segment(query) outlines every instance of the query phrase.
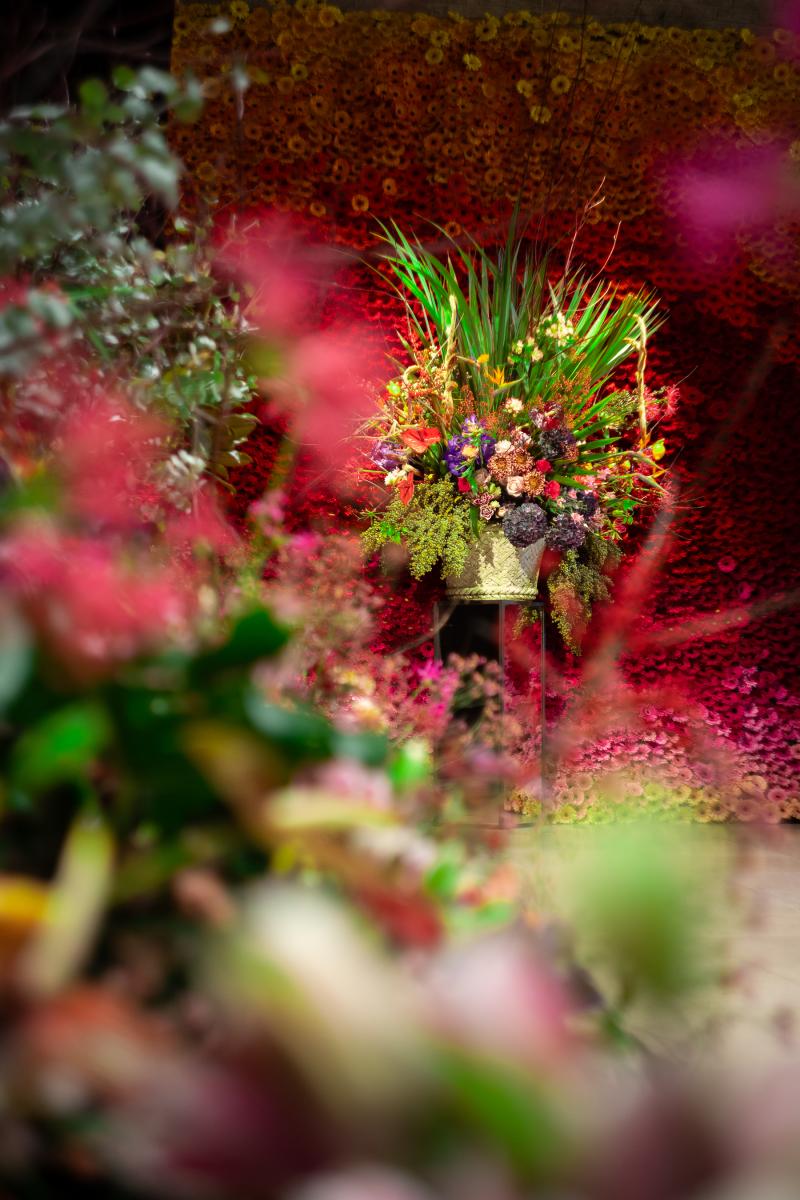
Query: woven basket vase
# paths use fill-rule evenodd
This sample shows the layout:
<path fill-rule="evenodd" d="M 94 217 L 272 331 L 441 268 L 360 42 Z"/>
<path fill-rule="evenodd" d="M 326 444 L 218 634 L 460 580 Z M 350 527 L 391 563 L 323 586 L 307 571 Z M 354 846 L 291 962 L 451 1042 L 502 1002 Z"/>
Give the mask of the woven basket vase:
<path fill-rule="evenodd" d="M 476 602 L 523 601 L 535 599 L 538 593 L 538 575 L 545 544 L 544 538 L 527 547 L 515 548 L 499 526 L 487 526 L 472 544 L 465 567 L 459 575 L 447 577 L 446 583 L 448 595 L 453 599 Z"/>

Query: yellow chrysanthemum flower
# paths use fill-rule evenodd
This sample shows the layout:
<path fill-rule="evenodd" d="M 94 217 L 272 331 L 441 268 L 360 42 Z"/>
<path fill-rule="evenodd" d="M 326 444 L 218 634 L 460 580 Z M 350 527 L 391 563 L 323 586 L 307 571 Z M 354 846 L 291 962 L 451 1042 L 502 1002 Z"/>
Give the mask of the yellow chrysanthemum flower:
<path fill-rule="evenodd" d="M 565 94 L 570 90 L 571 82 L 569 76 L 562 74 L 558 74 L 551 79 L 550 86 L 551 90 L 557 95 Z"/>
<path fill-rule="evenodd" d="M 475 25 L 475 36 L 481 41 L 487 41 L 494 40 L 497 36 L 500 23 L 498 19 L 490 15 L 487 15 Z"/>
<path fill-rule="evenodd" d="M 322 4 L 317 11 L 317 19 L 320 26 L 324 28 L 332 28 L 343 20 L 343 15 L 340 9 L 334 5 Z"/>

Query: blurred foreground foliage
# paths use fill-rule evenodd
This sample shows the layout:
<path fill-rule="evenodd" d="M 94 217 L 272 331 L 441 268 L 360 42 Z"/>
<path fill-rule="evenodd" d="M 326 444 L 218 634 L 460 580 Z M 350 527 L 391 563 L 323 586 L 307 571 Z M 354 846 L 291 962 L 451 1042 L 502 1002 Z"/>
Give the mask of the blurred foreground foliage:
<path fill-rule="evenodd" d="M 573 928 L 530 897 L 520 865 L 504 854 L 501 830 L 480 831 L 474 819 L 496 811 L 498 783 L 514 776 L 492 724 L 499 709 L 497 678 L 468 662 L 418 671 L 400 657 L 368 653 L 370 598 L 337 540 L 287 533 L 277 493 L 254 505 L 248 539 L 233 533 L 217 507 L 212 479 L 221 473 L 207 454 L 176 496 L 173 460 L 206 405 L 228 414 L 239 400 L 230 376 L 218 386 L 214 356 L 238 344 L 235 294 L 221 295 L 212 269 L 177 268 L 184 245 L 158 252 L 135 234 L 132 216 L 147 196 L 172 204 L 177 177 L 154 115 L 154 98 L 188 116 L 198 96 L 160 75 L 118 73 L 115 96 L 87 83 L 78 113 L 42 110 L 14 116 L 0 131 L 5 178 L 0 240 L 8 277 L 2 328 L 6 448 L 13 466 L 0 498 L 0 1176 L 5 1194 L 289 1200 L 622 1200 L 765 1195 L 789 1195 L 798 1178 L 793 1109 L 774 1132 L 748 1089 L 679 1070 L 632 1035 L 628 1017 L 642 1001 L 660 1021 L 705 981 L 692 884 L 648 831 L 568 877 Z M 483 703 L 477 740 L 457 711 Z"/>
<path fill-rule="evenodd" d="M 99 79 L 84 82 L 77 109 L 46 104 L 12 112 L 0 125 L 0 390 L 5 412 L 6 438 L 32 432 L 59 405 L 59 372 L 65 355 L 82 360 L 107 382 L 124 376 L 134 401 L 175 421 L 183 436 L 170 465 L 178 484 L 193 483 L 205 470 L 224 483 L 231 469 L 250 461 L 240 448 L 257 419 L 243 409 L 254 395 L 245 359 L 239 292 L 232 282 L 213 270 L 212 224 L 189 226 L 177 213 L 181 167 L 165 139 L 164 119 L 190 123 L 200 112 L 203 91 L 196 79 L 179 82 L 155 68 L 117 67 L 111 92 Z M 176 236 L 164 241 L 163 230 L 171 219 Z"/>

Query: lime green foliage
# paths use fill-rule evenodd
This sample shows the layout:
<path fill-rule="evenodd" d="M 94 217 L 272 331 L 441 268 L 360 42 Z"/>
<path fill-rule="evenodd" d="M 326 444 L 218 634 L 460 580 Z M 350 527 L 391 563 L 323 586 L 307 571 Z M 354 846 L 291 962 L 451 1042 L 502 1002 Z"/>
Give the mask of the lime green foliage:
<path fill-rule="evenodd" d="M 374 552 L 388 542 L 403 542 L 408 549 L 410 572 L 416 578 L 423 578 L 439 561 L 443 577 L 461 572 L 464 567 L 472 538 L 471 529 L 471 506 L 455 489 L 450 480 L 427 480 L 417 485 L 411 502 L 406 506 L 396 497 L 384 512 L 375 516 L 362 538 L 366 549 Z"/>
<path fill-rule="evenodd" d="M 539 624 L 540 616 L 539 610 L 531 605 L 522 603 L 519 607 L 517 616 L 514 627 L 514 637 L 521 637 L 527 629 L 531 628 Z"/>
<path fill-rule="evenodd" d="M 590 535 L 581 551 L 572 550 L 565 552 L 558 567 L 548 579 L 552 619 L 569 650 L 580 655 L 582 634 L 591 619 L 594 605 L 610 597 L 610 583 L 604 568 L 618 563 L 619 552 L 614 545 L 594 535 Z"/>

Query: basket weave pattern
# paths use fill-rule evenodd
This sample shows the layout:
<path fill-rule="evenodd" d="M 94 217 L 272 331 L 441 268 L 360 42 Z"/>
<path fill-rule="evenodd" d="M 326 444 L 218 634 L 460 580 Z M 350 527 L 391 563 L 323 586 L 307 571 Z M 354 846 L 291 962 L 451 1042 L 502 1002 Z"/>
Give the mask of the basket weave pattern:
<path fill-rule="evenodd" d="M 530 546 L 518 549 L 513 546 L 499 527 L 487 527 L 472 545 L 463 571 L 458 576 L 449 576 L 446 581 L 448 595 L 455 599 L 478 601 L 522 601 L 536 599 L 538 592 L 538 575 L 545 543 L 544 538 Z"/>

